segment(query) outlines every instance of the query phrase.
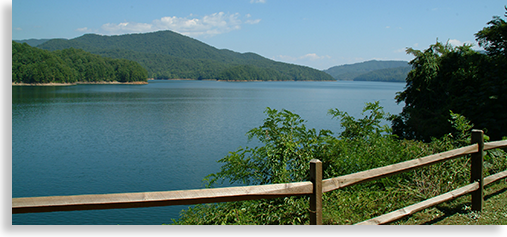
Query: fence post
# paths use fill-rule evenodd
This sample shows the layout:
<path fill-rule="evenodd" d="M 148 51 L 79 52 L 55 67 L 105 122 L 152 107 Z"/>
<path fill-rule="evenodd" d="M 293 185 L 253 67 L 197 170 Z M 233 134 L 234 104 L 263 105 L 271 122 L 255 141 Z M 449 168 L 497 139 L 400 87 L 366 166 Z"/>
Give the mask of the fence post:
<path fill-rule="evenodd" d="M 471 154 L 471 182 L 479 182 L 479 188 L 475 191 L 471 193 L 472 201 L 472 211 L 482 211 L 483 203 L 483 165 L 484 153 L 483 155 L 484 144 L 483 131 L 474 129 L 471 136 L 471 143 L 473 144 L 478 143 L 478 152 Z"/>
<path fill-rule="evenodd" d="M 317 159 L 312 159 L 310 162 L 310 178 L 313 185 L 313 192 L 310 196 L 310 225 L 322 225 L 322 162 Z"/>

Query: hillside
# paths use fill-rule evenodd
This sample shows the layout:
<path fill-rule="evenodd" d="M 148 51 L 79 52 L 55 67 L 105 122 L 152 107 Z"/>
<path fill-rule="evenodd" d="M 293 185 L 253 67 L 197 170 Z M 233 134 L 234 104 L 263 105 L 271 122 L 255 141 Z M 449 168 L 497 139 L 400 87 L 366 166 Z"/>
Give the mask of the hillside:
<path fill-rule="evenodd" d="M 335 66 L 328 69 L 324 71 L 330 75 L 335 79 L 340 80 L 352 80 L 367 73 L 379 70 L 397 68 L 405 67 L 409 67 L 408 61 L 382 61 L 372 60 L 368 61 L 354 64 L 348 64 L 339 66 Z M 389 72 L 389 70 L 379 71 L 378 75 L 385 75 L 396 74 L 396 72 Z M 377 78 L 377 80 L 382 81 L 388 81 L 390 78 Z M 371 74 L 366 78 L 370 78 Z M 364 79 L 357 79 L 360 80 L 366 80 Z M 400 70 L 399 68 L 395 70 Z"/>
<path fill-rule="evenodd" d="M 19 43 L 12 40 L 12 82 L 18 84 L 37 84 L 60 83 L 72 83 L 81 82 L 86 83 L 121 82 L 125 83 L 140 82 L 147 82 L 147 71 L 135 62 L 123 59 L 113 59 L 93 54 L 80 49 L 67 49 L 54 51 L 52 52 L 34 47 L 29 46 L 27 43 Z"/>
<path fill-rule="evenodd" d="M 34 47 L 35 47 L 51 39 L 28 39 L 26 40 L 12 40 L 18 43 L 27 43 L 29 46 Z"/>
<path fill-rule="evenodd" d="M 373 81 L 394 82 L 406 82 L 406 78 L 408 74 L 411 70 L 412 68 L 409 66 L 402 66 L 404 67 L 389 68 L 376 70 L 365 73 L 358 76 L 353 79 L 355 81 Z"/>
<path fill-rule="evenodd" d="M 185 78 L 192 79 L 246 80 L 253 78 L 264 80 L 334 80 L 331 76 L 321 71 L 307 67 L 278 62 L 263 57 L 253 53 L 239 53 L 224 49 L 218 49 L 192 38 L 170 31 L 159 31 L 154 33 L 120 35 L 116 36 L 105 36 L 93 34 L 87 34 L 70 40 L 60 39 L 54 39 L 38 45 L 39 48 L 52 51 L 70 48 L 82 49 L 88 52 L 111 58 L 121 58 L 139 62 L 148 72 L 148 76 L 152 78 L 165 79 Z M 234 75 L 245 75 L 250 73 L 256 74 L 243 77 L 234 77 Z M 247 66 L 248 70 L 239 66 Z M 262 78 L 257 77 L 262 74 Z"/>

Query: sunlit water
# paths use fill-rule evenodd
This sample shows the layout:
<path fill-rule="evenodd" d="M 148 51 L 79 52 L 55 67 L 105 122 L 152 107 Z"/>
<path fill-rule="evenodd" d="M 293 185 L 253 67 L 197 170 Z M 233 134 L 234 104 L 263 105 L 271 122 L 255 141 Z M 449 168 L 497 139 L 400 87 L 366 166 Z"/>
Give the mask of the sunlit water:
<path fill-rule="evenodd" d="M 366 102 L 380 101 L 385 111 L 396 114 L 401 112 L 403 104 L 397 105 L 394 99 L 396 93 L 403 90 L 405 83 L 353 82 L 241 82 L 193 81 L 150 81 L 148 85 L 83 85 L 63 87 L 13 87 L 12 122 L 12 197 L 21 197 L 159 191 L 203 188 L 202 180 L 205 175 L 219 171 L 220 166 L 216 161 L 240 147 L 256 145 L 255 141 L 249 141 L 245 135 L 249 130 L 262 124 L 266 107 L 277 109 L 287 109 L 300 115 L 307 121 L 306 126 L 321 129 L 329 129 L 338 134 L 341 130 L 338 121 L 327 114 L 329 109 L 336 108 L 359 117 Z M 12 224 L 155 224 L 170 224 L 186 206 L 144 208 L 24 214 L 12 215 Z"/>

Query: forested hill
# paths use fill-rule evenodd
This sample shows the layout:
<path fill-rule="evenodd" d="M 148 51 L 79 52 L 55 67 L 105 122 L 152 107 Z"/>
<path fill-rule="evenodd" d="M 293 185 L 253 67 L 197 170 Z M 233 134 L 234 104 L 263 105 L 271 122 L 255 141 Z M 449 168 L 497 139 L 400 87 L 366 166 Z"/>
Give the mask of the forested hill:
<path fill-rule="evenodd" d="M 126 82 L 131 83 L 140 81 L 147 82 L 147 71 L 138 63 L 124 59 L 114 59 L 92 54 L 83 50 L 74 48 L 54 51 L 53 52 L 29 46 L 27 43 L 20 44 L 12 40 L 12 83 L 40 84 L 51 83 L 65 83 L 88 82 L 96 83 L 109 82 Z"/>
<path fill-rule="evenodd" d="M 354 64 L 350 64 L 332 67 L 324 71 L 331 75 L 335 79 L 339 80 L 372 81 L 399 81 L 404 82 L 407 75 L 411 68 L 407 61 L 382 61 L 373 60 Z"/>
<path fill-rule="evenodd" d="M 239 53 L 224 49 L 218 49 L 192 38 L 170 31 L 159 31 L 154 33 L 120 35 L 116 36 L 105 36 L 93 34 L 87 34 L 80 37 L 68 40 L 64 39 L 53 39 L 39 45 L 37 47 L 51 51 L 69 48 L 83 49 L 88 52 L 112 58 L 121 58 L 136 61 L 147 69 L 149 78 L 166 79 L 174 79 L 178 78 L 197 79 L 242 80 L 335 80 L 325 72 L 308 67 L 278 62 L 263 57 L 253 53 Z"/>
<path fill-rule="evenodd" d="M 35 47 L 49 40 L 52 40 L 50 39 L 29 39 L 25 40 L 14 40 L 15 42 L 20 43 L 26 43 L 30 46 Z"/>

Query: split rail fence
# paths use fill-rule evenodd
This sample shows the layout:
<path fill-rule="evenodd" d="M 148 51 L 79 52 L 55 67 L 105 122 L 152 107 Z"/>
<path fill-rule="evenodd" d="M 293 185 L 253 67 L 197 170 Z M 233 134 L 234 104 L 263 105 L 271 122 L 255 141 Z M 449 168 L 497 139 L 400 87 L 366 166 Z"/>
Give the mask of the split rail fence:
<path fill-rule="evenodd" d="M 46 212 L 89 210 L 163 206 L 178 205 L 189 205 L 203 203 L 225 202 L 274 198 L 304 195 L 310 195 L 310 224 L 315 225 L 322 224 L 322 194 L 356 184 L 374 180 L 467 155 L 471 155 L 471 183 L 463 187 L 409 206 L 357 224 L 355 225 L 375 225 L 388 223 L 422 210 L 467 194 L 471 194 L 471 199 L 472 210 L 477 211 L 482 210 L 484 196 L 483 191 L 484 186 L 507 177 L 507 170 L 484 178 L 483 169 L 484 151 L 494 149 L 507 147 L 507 140 L 484 143 L 482 130 L 472 130 L 472 145 L 428 156 L 360 172 L 322 180 L 322 162 L 315 159 L 310 161 L 310 167 L 311 181 L 303 182 L 250 186 L 204 189 L 171 191 L 86 195 L 33 197 L 12 198 L 12 214 Z"/>

